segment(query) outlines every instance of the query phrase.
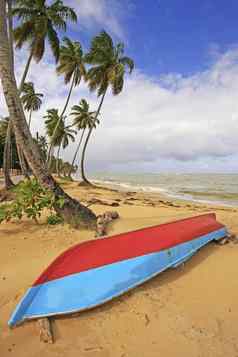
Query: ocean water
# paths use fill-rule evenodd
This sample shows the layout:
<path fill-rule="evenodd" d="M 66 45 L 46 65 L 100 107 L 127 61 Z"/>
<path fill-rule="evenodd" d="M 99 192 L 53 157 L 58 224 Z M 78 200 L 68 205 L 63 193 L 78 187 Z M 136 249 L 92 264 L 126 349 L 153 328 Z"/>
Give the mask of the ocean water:
<path fill-rule="evenodd" d="M 238 206 L 238 174 L 155 174 L 120 174 L 99 173 L 90 175 L 91 179 L 97 183 L 122 190 L 132 191 L 159 192 L 171 197 L 194 201 L 232 206 Z"/>

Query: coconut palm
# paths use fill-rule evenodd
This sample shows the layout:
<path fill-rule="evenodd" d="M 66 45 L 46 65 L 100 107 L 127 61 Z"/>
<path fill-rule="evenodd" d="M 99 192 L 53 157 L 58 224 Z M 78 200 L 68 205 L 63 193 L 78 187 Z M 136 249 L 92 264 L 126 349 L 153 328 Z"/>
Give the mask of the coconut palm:
<path fill-rule="evenodd" d="M 131 74 L 134 67 L 134 63 L 132 59 L 124 55 L 124 45 L 121 43 L 114 45 L 112 38 L 104 30 L 98 35 L 93 38 L 89 52 L 85 56 L 85 62 L 93 66 L 87 71 L 87 79 L 90 91 L 97 91 L 97 95 L 101 98 L 95 117 L 96 120 L 100 112 L 108 88 L 111 87 L 113 95 L 118 95 L 122 91 L 124 83 L 124 78 L 127 68 Z M 89 131 L 84 144 L 81 160 L 84 162 L 87 145 L 93 130 L 93 126 Z M 82 172 L 83 176 L 82 177 L 84 182 L 90 184 L 90 183 L 86 177 L 84 172 Z"/>
<path fill-rule="evenodd" d="M 82 78 L 84 78 L 86 74 L 86 70 L 84 65 L 83 56 L 83 52 L 82 47 L 80 43 L 76 41 L 72 41 L 68 38 L 66 36 L 63 40 L 63 44 L 60 48 L 59 64 L 56 70 L 57 70 L 58 75 L 63 75 L 65 84 L 71 83 L 69 93 L 64 107 L 61 115 L 64 115 L 66 109 L 72 92 L 72 88 L 80 84 Z"/>
<path fill-rule="evenodd" d="M 14 186 L 14 184 L 10 177 L 11 161 L 11 156 L 12 136 L 12 125 L 9 124 L 10 121 L 8 117 L 1 120 L 0 133 L 1 139 L 4 143 L 3 160 L 3 169 L 4 177 L 5 189 L 9 189 Z"/>
<path fill-rule="evenodd" d="M 49 5 L 47 5 L 45 0 L 38 0 L 34 1 L 28 0 L 14 0 L 16 1 L 7 0 L 8 10 L 8 30 L 9 40 L 10 56 L 11 70 L 14 71 L 14 62 L 13 39 L 14 38 L 17 48 L 21 48 L 25 43 L 29 43 L 31 50 L 20 82 L 19 91 L 21 93 L 33 57 L 38 63 L 43 56 L 45 48 L 45 42 L 47 38 L 56 61 L 58 61 L 59 53 L 59 39 L 57 34 L 57 30 L 61 30 L 66 31 L 67 21 L 77 22 L 77 17 L 73 9 L 64 5 L 62 1 L 58 0 Z M 19 147 L 18 148 L 18 154 L 20 159 L 22 171 L 27 178 L 27 168 L 24 156 Z M 17 17 L 20 23 L 13 31 L 12 24 L 13 23 L 12 19 L 13 15 Z M 5 150 L 9 150 L 11 144 L 7 142 Z M 8 139 L 11 137 L 10 128 L 9 126 L 9 132 Z M 14 7 L 12 9 L 12 3 L 14 3 Z M 9 156 L 8 152 L 5 156 Z"/>
<path fill-rule="evenodd" d="M 77 127 L 78 131 L 81 131 L 81 135 L 71 164 L 71 169 L 69 173 L 69 177 L 70 176 L 73 170 L 75 161 L 76 159 L 82 142 L 86 129 L 96 128 L 96 125 L 99 124 L 99 120 L 95 117 L 96 112 L 94 111 L 89 111 L 89 106 L 88 102 L 84 99 L 82 99 L 79 104 L 80 105 L 74 105 L 72 108 L 71 114 L 69 115 L 73 116 L 73 125 Z M 84 174 L 84 161 L 81 161 L 81 172 L 83 176 Z"/>
<path fill-rule="evenodd" d="M 34 139 L 38 146 L 43 160 L 45 161 L 47 156 L 48 145 L 46 137 L 43 135 L 39 135 L 38 131 L 37 133 L 36 131 L 36 138 Z"/>
<path fill-rule="evenodd" d="M 65 126 L 64 125 L 64 130 L 62 131 L 60 139 L 61 139 L 60 144 L 58 149 L 57 160 L 57 172 L 58 176 L 60 176 L 60 172 L 58 163 L 59 159 L 59 156 L 61 147 L 64 149 L 69 145 L 70 141 L 75 142 L 75 136 L 77 132 L 76 131 Z"/>
<path fill-rule="evenodd" d="M 24 83 L 22 93 L 21 98 L 24 108 L 29 114 L 28 124 L 29 128 L 30 128 L 32 116 L 32 112 L 34 111 L 38 111 L 40 108 L 42 104 L 42 99 L 43 95 L 44 94 L 35 92 L 34 85 L 32 82 L 26 82 L 28 83 Z"/>
<path fill-rule="evenodd" d="M 10 60 L 12 71 L 14 71 L 14 58 L 13 41 L 14 43 L 13 36 L 13 24 L 12 7 L 12 0 L 7 0 L 7 4 L 8 26 L 9 43 L 10 53 Z"/>
<path fill-rule="evenodd" d="M 83 51 L 80 43 L 76 41 L 72 41 L 66 37 L 62 40 L 64 44 L 60 47 L 59 64 L 57 68 L 57 73 L 60 75 L 64 75 L 64 80 L 65 84 L 71 83 L 68 95 L 64 107 L 60 116 L 62 117 L 65 113 L 74 87 L 80 84 L 81 78 L 86 76 L 86 71 L 83 60 Z M 48 164 L 50 165 L 51 149 L 52 151 L 53 139 L 52 141 L 52 145 L 50 145 L 48 156 L 49 160 Z M 55 133 L 53 133 L 53 138 L 56 134 L 57 130 L 57 125 L 55 128 Z M 60 120 L 57 124 L 59 125 Z"/>
<path fill-rule="evenodd" d="M 27 178 L 29 178 L 27 173 L 28 169 L 24 157 L 23 153 L 18 144 L 15 138 L 11 121 L 7 116 L 1 123 L 1 135 L 3 141 L 4 139 L 3 162 L 4 185 L 7 190 L 15 186 L 11 178 L 10 173 L 12 167 L 20 165 L 22 174 Z M 5 131 L 5 136 L 4 134 Z"/>
<path fill-rule="evenodd" d="M 28 163 L 32 170 L 34 175 L 38 180 L 42 186 L 49 190 L 55 196 L 56 200 L 61 200 L 62 205 L 55 205 L 55 209 L 67 222 L 75 224 L 73 226 L 95 227 L 96 221 L 96 216 L 89 208 L 84 206 L 78 201 L 69 196 L 56 182 L 52 176 L 48 172 L 41 157 L 39 149 L 32 137 L 26 121 L 16 82 L 15 76 L 11 69 L 10 60 L 10 52 L 9 39 L 7 30 L 6 11 L 6 0 L 0 0 L 0 7 L 0 78 L 9 113 L 14 129 L 16 140 L 19 144 L 25 155 Z M 32 7 L 32 0 L 30 4 Z"/>
<path fill-rule="evenodd" d="M 58 160 L 59 162 L 59 156 L 61 148 L 61 146 L 64 150 L 69 144 L 70 140 L 74 142 L 75 141 L 75 137 L 76 131 L 66 126 L 65 125 L 65 117 L 60 117 L 58 111 L 58 109 L 48 109 L 46 116 L 44 116 L 45 119 L 46 131 L 52 145 L 52 147 L 58 147 L 56 158 L 56 164 Z M 58 166 L 57 167 L 57 173 L 59 173 Z M 54 130 L 57 125 L 57 131 Z"/>
<path fill-rule="evenodd" d="M 9 126 L 8 131 L 6 127 L 6 134 L 4 143 L 3 160 L 3 170 L 5 185 L 5 189 L 9 189 L 14 186 L 14 184 L 10 176 L 10 165 L 11 149 L 12 129 L 12 125 L 9 125 Z M 14 61 L 13 40 L 13 29 L 12 8 L 12 2 L 13 1 L 9 0 L 7 2 L 7 28 L 9 39 L 10 62 L 10 68 L 13 75 L 14 69 Z M 9 120 L 5 120 L 5 124 L 9 124 L 10 122 Z"/>
<path fill-rule="evenodd" d="M 50 158 L 49 162 L 51 166 L 47 165 L 49 170 L 51 169 L 53 156 L 54 154 L 54 148 L 57 147 L 60 149 L 60 141 L 61 143 L 60 135 L 62 132 L 64 127 L 64 123 L 65 117 L 61 117 L 59 114 L 58 109 L 51 109 L 47 110 L 47 114 L 44 116 L 46 129 L 46 132 L 49 139 L 49 147 L 51 147 L 50 154 Z"/>
<path fill-rule="evenodd" d="M 65 118 L 60 118 L 60 116 L 58 110 L 59 109 L 51 108 L 53 109 L 48 109 L 46 115 L 43 117 L 45 120 L 46 133 L 49 139 L 50 139 L 50 143 L 53 141 L 53 146 L 58 146 L 58 145 L 60 142 L 60 135 L 59 135 L 62 131 L 64 126 L 64 122 L 63 122 Z M 55 128 L 59 121 L 59 123 L 60 123 L 57 130 L 57 134 L 53 139 L 53 135 Z"/>
<path fill-rule="evenodd" d="M 57 31 L 66 31 L 68 21 L 77 22 L 77 16 L 73 9 L 64 5 L 63 1 L 57 0 L 50 4 L 47 4 L 46 0 L 16 0 L 15 5 L 12 10 L 12 14 L 17 17 L 18 21 L 20 21 L 19 25 L 14 30 L 14 36 L 16 47 L 20 49 L 26 42 L 30 47 L 30 52 L 22 78 L 19 90 L 21 92 L 33 57 L 38 62 L 42 59 L 45 49 L 45 43 L 47 39 L 51 49 L 57 63 L 59 56 L 60 43 Z"/>

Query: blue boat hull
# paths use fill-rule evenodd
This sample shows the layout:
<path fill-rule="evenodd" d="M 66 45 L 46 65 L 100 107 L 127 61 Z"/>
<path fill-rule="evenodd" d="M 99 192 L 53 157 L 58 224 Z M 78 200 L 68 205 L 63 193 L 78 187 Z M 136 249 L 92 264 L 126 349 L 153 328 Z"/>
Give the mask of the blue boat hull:
<path fill-rule="evenodd" d="M 120 295 L 150 279 L 166 269 L 176 267 L 186 261 L 202 247 L 211 241 L 220 239 L 226 236 L 227 232 L 226 228 L 222 228 L 198 238 L 165 250 L 121 261 L 60 278 L 32 287 L 28 290 L 11 317 L 8 325 L 13 326 L 20 323 L 24 320 L 54 315 L 58 315 L 76 312 L 89 309 L 102 304 Z"/>

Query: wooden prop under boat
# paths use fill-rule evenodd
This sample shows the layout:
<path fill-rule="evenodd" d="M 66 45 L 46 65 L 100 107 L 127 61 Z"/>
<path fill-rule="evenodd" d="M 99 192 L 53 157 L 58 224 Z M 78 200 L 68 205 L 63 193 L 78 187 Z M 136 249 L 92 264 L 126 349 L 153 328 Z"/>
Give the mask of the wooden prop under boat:
<path fill-rule="evenodd" d="M 166 269 L 180 265 L 188 259 L 203 246 L 211 241 L 221 239 L 228 234 L 225 226 L 217 222 L 215 214 L 206 214 L 173 222 L 137 230 L 108 237 L 84 242 L 72 247 L 56 258 L 27 291 L 13 313 L 9 321 L 9 326 L 13 327 L 25 320 L 72 313 L 89 309 L 102 304 L 120 295 L 150 279 Z"/>

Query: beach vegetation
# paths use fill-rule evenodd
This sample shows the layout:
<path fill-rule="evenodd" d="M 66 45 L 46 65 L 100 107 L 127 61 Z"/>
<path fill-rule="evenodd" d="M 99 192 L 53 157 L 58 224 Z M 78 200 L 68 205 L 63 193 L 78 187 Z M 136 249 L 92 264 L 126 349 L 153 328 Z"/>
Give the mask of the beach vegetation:
<path fill-rule="evenodd" d="M 37 223 L 42 214 L 45 209 L 52 211 L 56 206 L 61 207 L 63 206 L 64 202 L 61 198 L 56 199 L 54 195 L 51 191 L 46 189 L 40 185 L 36 178 L 35 179 L 22 181 L 13 188 L 12 190 L 14 193 L 15 198 L 13 202 L 0 206 L 0 221 L 9 221 L 13 219 L 22 219 L 24 216 L 28 218 L 33 219 Z"/>
<path fill-rule="evenodd" d="M 47 224 L 51 225 L 55 225 L 62 224 L 63 222 L 63 221 L 62 217 L 57 214 L 53 213 L 51 213 L 47 218 Z"/>

